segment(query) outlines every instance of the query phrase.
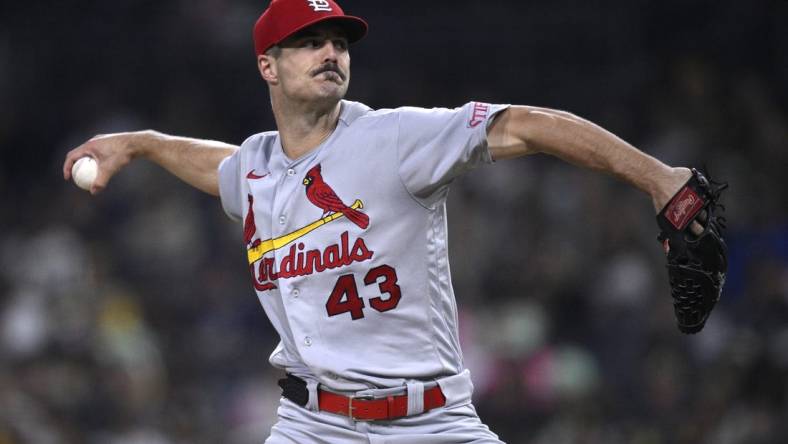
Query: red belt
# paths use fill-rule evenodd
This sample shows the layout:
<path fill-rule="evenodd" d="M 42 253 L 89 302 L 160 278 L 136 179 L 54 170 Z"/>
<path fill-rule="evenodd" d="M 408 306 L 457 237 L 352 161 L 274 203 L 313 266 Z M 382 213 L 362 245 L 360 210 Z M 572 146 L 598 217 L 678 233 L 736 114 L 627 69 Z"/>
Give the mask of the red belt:
<path fill-rule="evenodd" d="M 404 395 L 376 398 L 364 396 L 346 396 L 323 390 L 318 390 L 318 405 L 320 410 L 336 414 L 347 416 L 357 421 L 390 420 L 407 416 L 408 404 L 408 396 Z M 424 390 L 423 396 L 424 412 L 445 405 L 446 399 L 439 386 Z"/>

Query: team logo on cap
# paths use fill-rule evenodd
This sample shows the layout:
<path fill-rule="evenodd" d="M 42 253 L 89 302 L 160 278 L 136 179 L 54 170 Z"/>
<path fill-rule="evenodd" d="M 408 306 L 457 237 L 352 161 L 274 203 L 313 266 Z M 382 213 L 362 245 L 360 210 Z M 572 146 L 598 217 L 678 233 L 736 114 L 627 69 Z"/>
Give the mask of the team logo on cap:
<path fill-rule="evenodd" d="M 307 0 L 310 7 L 316 12 L 331 12 L 332 10 L 331 6 L 328 0 Z"/>

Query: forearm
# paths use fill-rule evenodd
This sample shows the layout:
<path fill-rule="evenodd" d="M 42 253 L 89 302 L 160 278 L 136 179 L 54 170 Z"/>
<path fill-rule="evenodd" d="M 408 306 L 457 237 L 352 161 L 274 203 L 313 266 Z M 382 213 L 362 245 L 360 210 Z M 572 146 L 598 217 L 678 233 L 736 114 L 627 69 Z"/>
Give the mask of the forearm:
<path fill-rule="evenodd" d="M 81 157 L 90 156 L 98 162 L 98 173 L 90 188 L 92 194 L 98 193 L 105 189 L 111 178 L 121 170 L 134 158 L 145 158 L 158 164 L 187 183 L 207 193 L 219 196 L 217 167 L 225 157 L 233 154 L 238 147 L 220 142 L 172 136 L 153 131 L 139 131 L 95 136 L 67 154 L 63 166 L 63 175 L 66 180 L 72 179 L 71 170 L 75 162 Z"/>
<path fill-rule="evenodd" d="M 218 181 L 218 166 L 223 159 L 233 154 L 239 147 L 216 141 L 172 136 L 153 131 L 143 131 L 133 135 L 130 139 L 129 146 L 133 157 L 141 157 L 156 163 L 185 182 L 209 194 L 219 196 Z"/>
<path fill-rule="evenodd" d="M 673 168 L 642 152 L 615 135 L 595 124 L 566 112 L 534 107 L 513 107 L 503 116 L 503 121 L 498 133 L 497 148 L 492 152 L 495 158 L 515 157 L 519 155 L 541 152 L 552 155 L 578 166 L 610 174 L 650 195 L 657 210 L 664 205 L 689 176 L 689 170 L 682 168 Z"/>

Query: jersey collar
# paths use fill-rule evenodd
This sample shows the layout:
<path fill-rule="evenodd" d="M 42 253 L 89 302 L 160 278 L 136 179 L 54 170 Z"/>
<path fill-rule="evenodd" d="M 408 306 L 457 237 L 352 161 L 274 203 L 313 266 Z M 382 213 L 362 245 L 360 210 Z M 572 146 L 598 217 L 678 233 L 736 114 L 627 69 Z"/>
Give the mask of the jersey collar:
<path fill-rule="evenodd" d="M 362 103 L 345 100 L 341 100 L 341 109 L 339 119 L 345 126 L 349 126 L 356 120 L 372 110 L 372 109 Z"/>

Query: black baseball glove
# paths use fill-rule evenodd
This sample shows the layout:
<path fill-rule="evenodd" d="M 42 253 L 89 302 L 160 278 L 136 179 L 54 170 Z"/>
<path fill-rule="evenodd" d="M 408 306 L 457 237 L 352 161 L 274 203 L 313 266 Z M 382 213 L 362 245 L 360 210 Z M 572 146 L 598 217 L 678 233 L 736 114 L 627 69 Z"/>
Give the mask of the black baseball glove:
<path fill-rule="evenodd" d="M 667 266 L 675 314 L 679 330 L 686 334 L 693 334 L 702 330 L 709 315 L 719 298 L 724 284 L 727 270 L 727 247 L 722 237 L 726 219 L 718 214 L 725 209 L 719 202 L 721 192 L 727 188 L 727 184 L 714 182 L 708 179 L 698 170 L 693 169 L 691 178 L 673 197 L 657 216 L 657 222 L 661 230 L 658 238 L 662 243 L 667 255 Z"/>

